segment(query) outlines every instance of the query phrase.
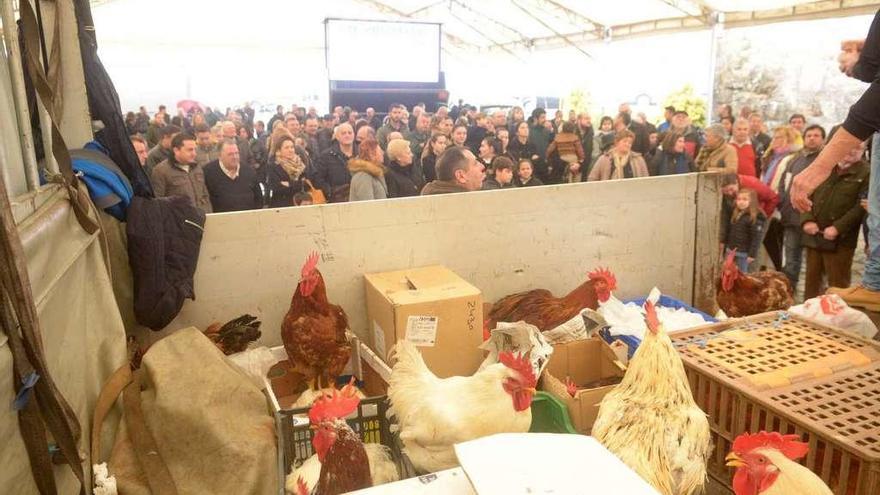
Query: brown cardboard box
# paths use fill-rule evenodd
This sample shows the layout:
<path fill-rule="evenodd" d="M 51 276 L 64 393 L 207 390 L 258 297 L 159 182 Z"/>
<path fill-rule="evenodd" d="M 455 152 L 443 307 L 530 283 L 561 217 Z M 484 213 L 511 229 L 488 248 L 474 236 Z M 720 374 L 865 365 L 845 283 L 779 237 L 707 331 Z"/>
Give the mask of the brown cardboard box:
<path fill-rule="evenodd" d="M 616 358 L 611 348 L 602 339 L 595 338 L 556 345 L 543 376 L 542 389 L 549 392 L 565 403 L 569 411 L 572 424 L 579 433 L 589 434 L 598 414 L 599 404 L 605 395 L 617 385 L 609 385 L 586 389 L 579 389 L 574 398 L 568 394 L 565 384 L 566 377 L 570 377 L 579 387 L 600 380 L 623 376 L 626 368 Z"/>
<path fill-rule="evenodd" d="M 406 338 L 419 346 L 427 366 L 440 378 L 456 375 L 468 376 L 474 373 L 483 359 L 483 352 L 477 348 L 482 342 L 483 309 L 481 291 L 443 266 L 429 266 L 391 272 L 365 274 L 365 284 L 368 320 L 369 345 L 381 359 L 386 359 L 388 353 L 397 341 Z"/>

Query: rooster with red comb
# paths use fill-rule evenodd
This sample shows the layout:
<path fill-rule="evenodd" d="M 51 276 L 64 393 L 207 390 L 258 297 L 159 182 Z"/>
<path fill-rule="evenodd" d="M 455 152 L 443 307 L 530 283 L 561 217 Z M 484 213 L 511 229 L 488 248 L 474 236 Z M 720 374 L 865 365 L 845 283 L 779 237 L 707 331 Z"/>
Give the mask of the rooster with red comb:
<path fill-rule="evenodd" d="M 648 330 L 631 361 L 621 383 L 603 398 L 592 432 L 593 436 L 663 495 L 688 495 L 701 493 L 706 479 L 706 464 L 710 450 L 710 430 L 706 415 L 696 404 L 691 394 L 683 363 L 659 321 L 653 304 L 649 301 L 644 304 Z"/>
<path fill-rule="evenodd" d="M 583 308 L 597 309 L 600 302 L 606 302 L 611 296 L 611 292 L 617 288 L 615 275 L 609 269 L 599 268 L 588 274 L 586 281 L 562 298 L 556 298 L 550 291 L 543 289 L 536 289 L 506 296 L 495 303 L 489 313 L 488 330 L 494 329 L 498 322 L 512 322 L 523 321 L 533 325 L 542 331 L 551 330 L 575 317 Z"/>
<path fill-rule="evenodd" d="M 345 417 L 356 411 L 360 400 L 353 385 L 349 384 L 340 391 L 333 388 L 331 395 L 326 395 L 316 401 L 309 412 L 310 427 L 315 431 L 312 444 L 320 462 L 320 474 L 316 484 L 311 491 L 311 495 L 338 495 L 372 486 L 369 460 L 365 447 L 360 438 L 345 421 Z M 296 481 L 296 495 L 310 495 L 309 488 L 304 479 L 300 478 Z"/>
<path fill-rule="evenodd" d="M 312 384 L 311 390 L 319 390 L 333 385 L 349 360 L 351 352 L 351 346 L 346 337 L 347 315 L 340 306 L 332 304 L 328 301 L 323 277 L 317 267 L 319 254 L 313 251 L 308 257 L 301 270 L 301 277 L 293 294 L 289 309 L 282 323 L 281 331 L 282 341 L 289 358 L 293 371 L 305 377 Z"/>
<path fill-rule="evenodd" d="M 744 433 L 735 439 L 731 451 L 726 458 L 727 466 L 736 468 L 733 480 L 733 488 L 736 495 L 831 495 L 832 491 L 828 487 L 817 475 L 796 461 L 806 456 L 809 450 L 808 444 L 800 441 L 799 435 L 783 435 L 779 433 L 762 431 L 754 434 Z"/>

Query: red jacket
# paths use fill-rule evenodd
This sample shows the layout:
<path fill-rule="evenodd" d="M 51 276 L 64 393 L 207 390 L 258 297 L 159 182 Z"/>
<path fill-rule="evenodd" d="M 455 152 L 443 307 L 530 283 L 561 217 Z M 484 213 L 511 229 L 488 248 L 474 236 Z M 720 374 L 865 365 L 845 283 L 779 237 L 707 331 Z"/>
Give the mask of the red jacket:
<path fill-rule="evenodd" d="M 755 177 L 757 176 L 756 167 L 756 157 L 754 148 L 750 142 L 740 145 L 730 140 L 730 144 L 736 149 L 738 158 L 738 174 Z"/>
<path fill-rule="evenodd" d="M 769 219 L 775 210 L 779 202 L 779 195 L 753 175 L 738 174 L 739 180 L 740 190 L 745 189 L 751 189 L 756 191 L 761 209 Z"/>

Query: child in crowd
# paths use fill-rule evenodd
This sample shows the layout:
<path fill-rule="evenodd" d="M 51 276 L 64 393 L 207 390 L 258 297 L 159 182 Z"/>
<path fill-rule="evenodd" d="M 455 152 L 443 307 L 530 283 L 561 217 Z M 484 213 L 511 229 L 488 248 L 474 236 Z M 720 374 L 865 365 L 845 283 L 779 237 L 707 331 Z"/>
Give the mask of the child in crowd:
<path fill-rule="evenodd" d="M 749 272 L 749 266 L 755 259 L 762 241 L 766 221 L 766 217 L 759 207 L 757 194 L 755 190 L 746 188 L 740 190 L 736 197 L 733 212 L 730 218 L 722 219 L 721 245 L 724 257 L 732 250 L 736 249 L 735 260 L 741 272 Z"/>
<path fill-rule="evenodd" d="M 514 187 L 513 180 L 513 161 L 505 156 L 497 156 L 492 162 L 491 166 L 494 172 L 492 176 L 487 176 L 483 183 L 482 190 L 492 190 L 510 188 Z"/>
<path fill-rule="evenodd" d="M 294 206 L 308 206 L 313 205 L 313 200 L 311 194 L 307 192 L 300 192 L 295 194 L 293 198 Z"/>
<path fill-rule="evenodd" d="M 527 159 L 523 159 L 518 162 L 516 186 L 521 187 L 540 186 L 544 183 L 539 179 L 533 176 L 534 167 L 531 161 Z"/>

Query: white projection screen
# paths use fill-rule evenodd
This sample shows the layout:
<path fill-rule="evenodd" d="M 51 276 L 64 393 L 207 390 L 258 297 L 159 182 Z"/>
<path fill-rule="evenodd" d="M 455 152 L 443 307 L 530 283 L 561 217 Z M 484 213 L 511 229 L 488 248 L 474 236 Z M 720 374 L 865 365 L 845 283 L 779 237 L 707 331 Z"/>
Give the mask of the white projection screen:
<path fill-rule="evenodd" d="M 329 79 L 337 81 L 381 81 L 434 83 L 438 81 L 440 66 L 440 24 L 388 21 L 326 19 L 326 56 Z"/>

